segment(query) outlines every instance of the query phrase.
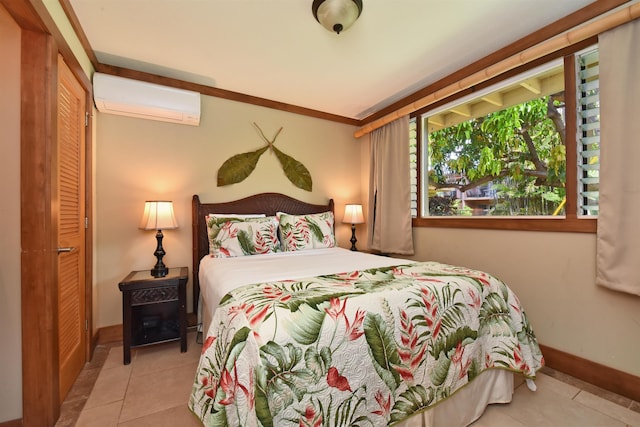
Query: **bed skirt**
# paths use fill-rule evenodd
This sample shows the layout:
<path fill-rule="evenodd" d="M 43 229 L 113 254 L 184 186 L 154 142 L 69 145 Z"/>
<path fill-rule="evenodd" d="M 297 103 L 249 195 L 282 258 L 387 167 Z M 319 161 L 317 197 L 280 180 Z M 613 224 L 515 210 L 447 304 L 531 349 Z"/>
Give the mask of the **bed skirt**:
<path fill-rule="evenodd" d="M 514 374 L 510 371 L 499 369 L 493 369 L 484 372 L 449 398 L 429 410 L 396 424 L 395 427 L 458 427 L 467 426 L 480 418 L 489 404 L 509 403 L 512 399 L 514 384 Z"/>

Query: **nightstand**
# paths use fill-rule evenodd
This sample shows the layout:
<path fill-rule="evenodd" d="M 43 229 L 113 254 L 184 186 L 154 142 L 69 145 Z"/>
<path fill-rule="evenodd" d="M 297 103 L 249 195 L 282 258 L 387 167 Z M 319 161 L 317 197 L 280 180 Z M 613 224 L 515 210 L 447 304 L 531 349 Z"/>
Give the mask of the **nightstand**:
<path fill-rule="evenodd" d="M 133 271 L 124 278 L 118 285 L 122 293 L 123 307 L 123 339 L 124 365 L 129 364 L 131 360 L 131 348 L 177 340 L 181 340 L 181 352 L 187 352 L 186 288 L 186 284 L 188 280 L 188 268 L 184 267 L 170 268 L 166 276 L 158 278 L 151 276 L 150 270 L 138 271 Z"/>

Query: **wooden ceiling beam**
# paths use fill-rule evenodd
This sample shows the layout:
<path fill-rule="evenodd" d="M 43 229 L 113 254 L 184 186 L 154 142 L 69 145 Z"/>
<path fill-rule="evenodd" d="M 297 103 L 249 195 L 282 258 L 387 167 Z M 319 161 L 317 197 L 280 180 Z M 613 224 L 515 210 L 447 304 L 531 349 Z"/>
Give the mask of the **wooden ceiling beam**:
<path fill-rule="evenodd" d="M 524 88 L 537 95 L 540 95 L 542 92 L 542 84 L 540 80 L 536 78 L 533 78 L 519 83 Z"/>
<path fill-rule="evenodd" d="M 495 93 L 491 93 L 486 95 L 481 98 L 482 100 L 491 104 L 498 107 L 502 107 L 504 104 L 502 93 L 496 92 Z"/>
<path fill-rule="evenodd" d="M 469 118 L 472 116 L 471 107 L 469 104 L 461 104 L 450 109 L 450 111 L 456 114 L 464 117 Z"/>

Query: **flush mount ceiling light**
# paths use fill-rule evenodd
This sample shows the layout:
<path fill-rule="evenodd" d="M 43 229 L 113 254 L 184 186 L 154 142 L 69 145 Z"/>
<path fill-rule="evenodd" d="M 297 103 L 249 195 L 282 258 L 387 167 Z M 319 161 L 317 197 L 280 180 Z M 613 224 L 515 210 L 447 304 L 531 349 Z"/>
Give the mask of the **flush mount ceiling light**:
<path fill-rule="evenodd" d="M 317 21 L 328 30 L 338 34 L 342 31 L 346 30 L 357 20 L 361 13 L 363 7 L 362 0 L 314 0 L 312 6 L 312 12 Z"/>

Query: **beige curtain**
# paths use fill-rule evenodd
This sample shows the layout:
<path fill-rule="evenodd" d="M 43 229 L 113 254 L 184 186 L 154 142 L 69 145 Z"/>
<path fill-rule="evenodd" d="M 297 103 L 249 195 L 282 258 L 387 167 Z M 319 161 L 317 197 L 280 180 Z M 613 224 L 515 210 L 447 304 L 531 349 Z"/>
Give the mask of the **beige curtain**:
<path fill-rule="evenodd" d="M 369 244 L 370 248 L 384 253 L 410 255 L 414 253 L 412 235 L 412 222 L 410 206 L 409 132 L 409 117 L 407 116 L 396 120 L 370 133 L 371 149 L 370 185 L 369 198 Z"/>
<path fill-rule="evenodd" d="M 601 34 L 599 38 L 600 80 L 601 145 L 600 150 L 600 193 L 597 238 L 597 283 L 606 287 L 640 296 L 640 20 L 636 20 Z"/>

